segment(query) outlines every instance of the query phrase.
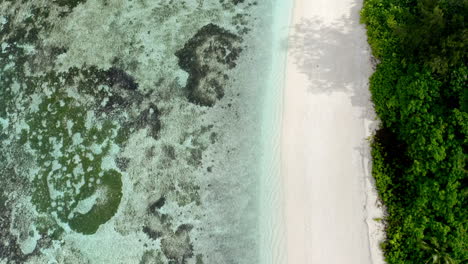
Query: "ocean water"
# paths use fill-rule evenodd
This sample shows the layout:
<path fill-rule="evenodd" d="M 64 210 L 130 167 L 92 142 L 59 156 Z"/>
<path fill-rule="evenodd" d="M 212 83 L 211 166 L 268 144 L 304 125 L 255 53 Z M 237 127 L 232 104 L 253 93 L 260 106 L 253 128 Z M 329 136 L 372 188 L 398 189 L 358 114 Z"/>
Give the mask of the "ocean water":
<path fill-rule="evenodd" d="M 262 153 L 260 179 L 260 196 L 259 200 L 261 205 L 259 213 L 260 217 L 259 223 L 260 231 L 259 249 L 260 255 L 259 263 L 266 264 L 278 264 L 287 263 L 286 246 L 286 228 L 284 220 L 283 180 L 280 174 L 281 160 L 280 150 L 281 140 L 281 132 L 283 97 L 283 92 L 290 23 L 293 9 L 293 1 L 277 1 L 274 5 L 273 10 L 273 18 L 271 21 L 271 45 L 264 50 L 270 51 L 269 61 L 270 67 L 269 76 L 266 80 L 266 89 L 261 97 L 263 99 L 262 114 Z"/>
<path fill-rule="evenodd" d="M 278 145 L 281 104 L 281 87 L 290 1 L 220 0 L 59 0 L 55 1 L 35 0 L 12 1 L 0 0 L 0 182 L 0 263 L 284 263 Z"/>

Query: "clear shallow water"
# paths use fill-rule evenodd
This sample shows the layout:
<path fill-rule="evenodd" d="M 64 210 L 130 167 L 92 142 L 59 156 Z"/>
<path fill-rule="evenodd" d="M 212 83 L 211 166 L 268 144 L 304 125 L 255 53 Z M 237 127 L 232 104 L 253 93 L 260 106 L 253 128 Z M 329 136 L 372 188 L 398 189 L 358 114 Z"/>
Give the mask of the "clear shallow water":
<path fill-rule="evenodd" d="M 268 76 L 280 64 L 281 58 L 272 64 L 272 43 L 279 38 L 271 33 L 275 3 L 231 0 L 166 1 L 132 0 L 18 1 L 0 1 L 0 179 L 2 183 L 0 198 L 0 263 L 271 263 L 268 252 L 277 251 L 281 240 L 279 222 L 263 221 L 275 217 L 278 183 L 273 176 L 278 170 L 268 165 L 276 162 L 274 148 L 276 133 L 270 129 L 277 127 L 279 89 L 270 95 Z"/>
<path fill-rule="evenodd" d="M 271 54 L 269 63 L 271 66 L 269 76 L 266 81 L 266 90 L 263 95 L 262 128 L 262 149 L 263 153 L 261 162 L 260 185 L 260 225 L 260 263 L 274 263 L 276 264 L 287 263 L 285 227 L 284 218 L 282 177 L 280 173 L 281 158 L 280 154 L 283 93 L 289 29 L 293 6 L 293 1 L 278 1 L 273 8 L 273 17 L 271 27 L 271 44 L 268 50 Z"/>

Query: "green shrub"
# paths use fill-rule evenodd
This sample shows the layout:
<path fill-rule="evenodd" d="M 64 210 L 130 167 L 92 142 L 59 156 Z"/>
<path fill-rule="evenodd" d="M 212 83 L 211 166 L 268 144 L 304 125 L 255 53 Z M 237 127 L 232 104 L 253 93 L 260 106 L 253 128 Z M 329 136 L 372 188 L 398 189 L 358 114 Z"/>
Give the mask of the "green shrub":
<path fill-rule="evenodd" d="M 382 122 L 382 127 L 375 135 L 372 146 L 373 172 L 380 197 L 386 206 L 388 214 L 385 220 L 387 237 L 382 246 L 388 263 L 453 263 L 460 263 L 468 259 L 466 247 L 467 238 L 467 191 L 468 123 L 467 54 L 464 46 L 467 41 L 466 18 L 468 11 L 468 0 L 366 0 L 360 17 L 367 27 L 368 39 L 374 55 L 380 62 L 370 80 L 370 88 L 376 112 Z"/>

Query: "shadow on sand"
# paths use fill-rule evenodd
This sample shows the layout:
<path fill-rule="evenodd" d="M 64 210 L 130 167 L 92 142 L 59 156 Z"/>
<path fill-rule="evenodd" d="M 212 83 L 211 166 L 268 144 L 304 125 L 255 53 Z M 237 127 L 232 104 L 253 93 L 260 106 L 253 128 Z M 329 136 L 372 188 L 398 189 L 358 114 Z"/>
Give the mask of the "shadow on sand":
<path fill-rule="evenodd" d="M 352 94 L 351 102 L 353 106 L 363 107 L 364 117 L 369 118 L 373 118 L 372 111 L 372 104 L 370 100 L 370 95 L 368 87 L 368 80 L 372 72 L 372 60 L 367 42 L 364 25 L 359 23 L 359 15 L 360 5 L 355 3 L 350 13 L 337 19 L 331 23 L 326 23 L 319 18 L 305 19 L 296 24 L 292 25 L 292 33 L 289 39 L 289 50 L 294 62 L 302 73 L 307 76 L 309 81 L 308 90 L 312 93 L 323 93 L 344 92 Z"/>
<path fill-rule="evenodd" d="M 292 26 L 288 44 L 289 51 L 297 67 L 308 79 L 308 92 L 316 94 L 328 94 L 339 92 L 351 94 L 351 105 L 360 108 L 360 118 L 372 121 L 376 119 L 369 89 L 369 78 L 375 69 L 376 61 L 371 55 L 370 47 L 368 46 L 365 27 L 359 23 L 361 5 L 359 0 L 355 0 L 350 13 L 335 20 L 331 23 L 327 23 L 318 17 L 303 20 Z M 361 165 L 366 174 L 362 179 L 363 183 L 366 178 L 371 182 L 371 188 L 375 188 L 375 181 L 370 172 L 372 165 L 369 142 L 363 139 L 359 147 L 354 148 L 361 157 Z M 379 125 L 378 122 L 369 122 L 369 130 L 373 133 Z"/>

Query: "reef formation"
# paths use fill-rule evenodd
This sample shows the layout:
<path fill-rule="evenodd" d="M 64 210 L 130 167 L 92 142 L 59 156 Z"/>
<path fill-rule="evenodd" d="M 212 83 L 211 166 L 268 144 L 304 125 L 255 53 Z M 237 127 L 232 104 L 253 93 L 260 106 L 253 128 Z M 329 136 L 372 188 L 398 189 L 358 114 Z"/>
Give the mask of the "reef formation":
<path fill-rule="evenodd" d="M 257 4 L 251 1 L 155 1 L 85 0 L 63 1 L 18 1 L 0 0 L 0 182 L 0 263 L 100 263 L 122 261 L 129 263 L 216 263 L 217 259 L 202 250 L 208 248 L 218 249 L 210 238 L 223 233 L 206 235 L 209 216 L 210 205 L 202 200 L 216 195 L 217 190 L 206 183 L 220 162 L 214 155 L 214 149 L 225 150 L 218 143 L 224 133 L 223 124 L 213 109 L 218 105 L 233 104 L 233 98 L 226 98 L 228 88 L 239 94 L 229 81 L 242 53 L 251 22 L 250 14 Z"/>
<path fill-rule="evenodd" d="M 179 59 L 179 66 L 189 73 L 186 87 L 189 93 L 188 99 L 192 102 L 207 106 L 213 106 L 217 100 L 221 99 L 224 95 L 224 89 L 223 85 L 228 78 L 226 71 L 235 67 L 239 55 L 242 50 L 241 45 L 241 38 L 229 32 L 214 24 L 208 24 L 200 29 L 184 46 L 181 50 L 177 51 L 176 55 Z"/>

